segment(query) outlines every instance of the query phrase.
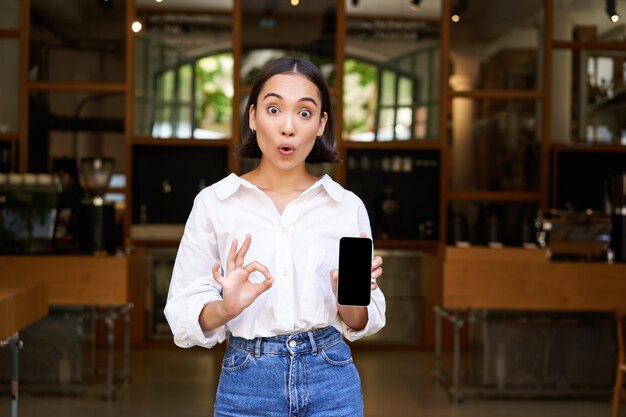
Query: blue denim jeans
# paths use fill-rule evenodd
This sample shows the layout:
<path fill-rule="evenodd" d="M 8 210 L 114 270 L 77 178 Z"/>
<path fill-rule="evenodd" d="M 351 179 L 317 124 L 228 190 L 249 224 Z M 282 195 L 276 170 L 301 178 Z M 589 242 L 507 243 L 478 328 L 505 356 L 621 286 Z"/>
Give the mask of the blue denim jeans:
<path fill-rule="evenodd" d="M 250 340 L 234 337 L 230 338 L 223 362 L 221 375 L 216 396 L 215 417 L 255 416 L 267 417 L 363 417 L 363 400 L 359 375 L 353 362 L 351 351 L 338 331 L 331 326 L 321 329 L 290 335 Z"/>

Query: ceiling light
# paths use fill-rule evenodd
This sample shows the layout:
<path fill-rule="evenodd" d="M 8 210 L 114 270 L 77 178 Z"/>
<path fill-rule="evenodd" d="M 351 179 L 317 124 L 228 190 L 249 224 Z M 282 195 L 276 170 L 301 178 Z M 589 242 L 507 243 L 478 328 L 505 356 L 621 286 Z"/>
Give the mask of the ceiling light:
<path fill-rule="evenodd" d="M 452 4 L 451 9 L 451 20 L 456 23 L 460 21 L 461 19 L 461 15 L 467 10 L 468 2 L 467 0 L 457 0 Z"/>
<path fill-rule="evenodd" d="M 416 10 L 417 10 L 420 5 L 421 1 L 422 0 L 411 0 L 409 6 L 411 9 Z"/>
<path fill-rule="evenodd" d="M 132 27 L 133 32 L 137 33 L 137 32 L 141 31 L 142 27 L 142 26 L 141 22 L 137 21 L 134 21 L 132 24 L 131 29 Z"/>
<path fill-rule="evenodd" d="M 299 4 L 299 0 L 291 0 L 291 5 L 294 6 L 298 6 Z"/>
<path fill-rule="evenodd" d="M 606 0 L 605 6 L 605 10 L 607 15 L 613 23 L 614 23 L 618 22 L 620 17 L 616 9 L 616 1 L 614 0 Z"/>

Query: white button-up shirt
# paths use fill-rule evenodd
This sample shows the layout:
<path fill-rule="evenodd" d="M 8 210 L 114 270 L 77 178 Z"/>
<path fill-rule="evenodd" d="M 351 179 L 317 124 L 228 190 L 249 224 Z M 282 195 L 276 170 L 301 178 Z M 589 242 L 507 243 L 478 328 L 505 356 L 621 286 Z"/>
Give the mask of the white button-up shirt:
<path fill-rule="evenodd" d="M 344 236 L 359 236 L 360 231 L 372 236 L 369 221 L 363 202 L 354 194 L 346 190 L 326 175 L 288 204 L 280 215 L 271 198 L 251 183 L 233 174 L 201 191 L 196 198 L 185 228 L 176 258 L 165 311 L 176 344 L 182 347 L 201 346 L 209 348 L 226 339 L 228 333 L 248 339 L 295 333 L 332 325 L 350 341 L 378 332 L 385 324 L 385 299 L 379 287 L 373 292 L 368 310 L 368 322 L 365 328 L 358 331 L 349 328 L 338 316 L 336 299 L 332 291 L 329 270 L 337 268 L 339 239 Z M 212 276 L 211 269 L 218 259 L 227 266 L 227 257 L 233 238 L 242 244 L 247 233 L 253 237 L 244 264 L 257 261 L 266 266 L 274 279 L 272 287 L 260 296 L 238 316 L 219 328 L 205 332 L 199 327 L 199 315 L 204 305 L 222 299 L 221 287 Z M 256 270 L 249 278 L 252 282 L 258 282 L 266 278 Z"/>

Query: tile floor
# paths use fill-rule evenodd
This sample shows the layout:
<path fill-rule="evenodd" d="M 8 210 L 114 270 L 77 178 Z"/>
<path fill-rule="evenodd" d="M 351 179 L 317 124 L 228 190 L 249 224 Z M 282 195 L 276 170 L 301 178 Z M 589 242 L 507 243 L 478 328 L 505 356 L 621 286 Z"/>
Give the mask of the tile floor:
<path fill-rule="evenodd" d="M 63 416 L 68 417 L 107 417 L 212 416 L 215 387 L 213 352 L 198 348 L 188 350 L 164 347 L 146 349 L 134 349 L 132 353 L 132 380 L 120 389 L 114 401 L 107 402 L 99 398 L 102 386 L 97 384 L 89 386 L 81 396 L 65 396 L 35 395 L 23 386 L 20 398 L 19 415 L 25 417 Z M 460 404 L 452 405 L 443 389 L 432 383 L 433 353 L 428 351 L 398 350 L 377 350 L 355 349 L 354 356 L 362 377 L 365 401 L 365 417 L 482 417 L 493 416 L 522 417 L 593 417 L 610 416 L 610 398 L 598 400 L 498 400 L 469 397 Z M 10 398 L 5 395 L 0 397 L 0 416 L 10 415 Z"/>

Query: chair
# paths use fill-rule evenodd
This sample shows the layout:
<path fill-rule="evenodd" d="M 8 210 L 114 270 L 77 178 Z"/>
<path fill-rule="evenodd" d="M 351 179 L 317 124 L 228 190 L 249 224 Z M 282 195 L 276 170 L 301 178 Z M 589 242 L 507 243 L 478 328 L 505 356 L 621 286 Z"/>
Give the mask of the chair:
<path fill-rule="evenodd" d="M 626 311 L 616 311 L 616 318 L 617 340 L 618 348 L 617 361 L 615 382 L 612 405 L 612 417 L 619 417 L 620 402 L 626 400 L 626 390 L 623 385 L 624 381 L 624 376 L 626 373 L 626 350 L 624 336 L 624 323 L 626 320 Z"/>

